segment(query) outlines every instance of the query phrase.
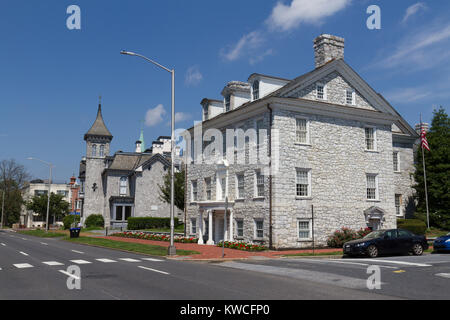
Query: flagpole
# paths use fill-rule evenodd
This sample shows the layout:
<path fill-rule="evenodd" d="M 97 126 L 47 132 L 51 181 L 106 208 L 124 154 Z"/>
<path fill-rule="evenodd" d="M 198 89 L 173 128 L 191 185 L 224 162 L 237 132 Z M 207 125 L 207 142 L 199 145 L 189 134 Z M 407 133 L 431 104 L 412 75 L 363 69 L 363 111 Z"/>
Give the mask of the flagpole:
<path fill-rule="evenodd" d="M 427 188 L 426 168 L 425 163 L 424 150 L 422 142 L 423 137 L 422 136 L 423 125 L 422 124 L 422 117 L 420 113 L 420 118 L 421 136 L 421 140 L 422 156 L 423 162 L 424 178 L 425 194 L 426 202 L 427 220 L 427 226 L 428 230 L 430 228 L 429 215 L 428 197 Z"/>

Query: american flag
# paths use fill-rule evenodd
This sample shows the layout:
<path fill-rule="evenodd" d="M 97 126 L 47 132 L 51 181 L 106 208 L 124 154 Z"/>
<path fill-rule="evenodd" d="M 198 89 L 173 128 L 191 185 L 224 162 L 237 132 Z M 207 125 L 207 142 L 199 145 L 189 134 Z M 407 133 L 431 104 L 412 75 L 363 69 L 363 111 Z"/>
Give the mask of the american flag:
<path fill-rule="evenodd" d="M 421 146 L 423 150 L 424 148 L 428 150 L 429 152 L 430 150 L 426 136 L 426 131 L 424 127 L 422 125 L 421 128 Z"/>

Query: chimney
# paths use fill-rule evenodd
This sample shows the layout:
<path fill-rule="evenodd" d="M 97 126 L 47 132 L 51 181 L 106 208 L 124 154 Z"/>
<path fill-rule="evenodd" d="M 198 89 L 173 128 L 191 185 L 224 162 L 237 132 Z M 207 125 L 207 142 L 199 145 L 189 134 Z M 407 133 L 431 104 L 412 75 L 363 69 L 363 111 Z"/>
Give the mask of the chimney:
<path fill-rule="evenodd" d="M 139 140 L 137 141 L 136 142 L 136 148 L 135 152 L 137 153 L 141 153 L 141 146 L 142 142 Z"/>
<path fill-rule="evenodd" d="M 343 38 L 327 34 L 323 34 L 319 36 L 314 40 L 315 62 L 315 67 L 318 68 L 324 65 L 330 61 L 336 59 L 344 59 L 344 45 L 345 39 Z"/>

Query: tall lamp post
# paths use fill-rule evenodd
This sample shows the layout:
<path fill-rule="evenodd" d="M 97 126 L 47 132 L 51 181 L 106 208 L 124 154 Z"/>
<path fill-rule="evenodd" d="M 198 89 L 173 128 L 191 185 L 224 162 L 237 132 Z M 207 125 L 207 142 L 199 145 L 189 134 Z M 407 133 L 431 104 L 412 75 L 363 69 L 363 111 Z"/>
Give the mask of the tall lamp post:
<path fill-rule="evenodd" d="M 142 55 L 132 52 L 122 50 L 120 53 L 124 55 L 134 56 L 139 57 L 165 70 L 171 74 L 172 82 L 172 99 L 171 122 L 171 194 L 170 217 L 170 245 L 168 249 L 168 255 L 176 255 L 176 249 L 174 245 L 174 145 L 175 107 L 175 70 L 173 69 L 171 70 L 152 60 Z"/>
<path fill-rule="evenodd" d="M 46 222 L 46 232 L 48 232 L 49 228 L 49 223 L 48 225 L 49 219 L 49 212 L 50 202 L 51 188 L 52 172 L 53 164 L 50 163 L 37 158 L 30 157 L 26 159 L 29 160 L 36 160 L 41 162 L 49 166 L 49 175 L 48 192 L 47 196 L 48 200 L 47 203 Z"/>

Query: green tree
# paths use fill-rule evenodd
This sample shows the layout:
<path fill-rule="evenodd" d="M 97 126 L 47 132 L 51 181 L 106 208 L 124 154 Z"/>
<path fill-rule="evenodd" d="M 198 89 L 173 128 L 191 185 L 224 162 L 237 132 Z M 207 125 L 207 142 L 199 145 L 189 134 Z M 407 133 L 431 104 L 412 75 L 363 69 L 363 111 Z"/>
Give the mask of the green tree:
<path fill-rule="evenodd" d="M 49 220 L 55 216 L 57 220 L 62 218 L 68 213 L 70 209 L 70 205 L 67 201 L 63 200 L 64 196 L 62 195 L 51 193 L 50 199 L 49 214 Z M 32 211 L 36 213 L 46 222 L 47 205 L 48 201 L 47 193 L 39 196 L 35 196 L 28 202 L 26 204 L 27 209 Z"/>
<path fill-rule="evenodd" d="M 450 119 L 442 106 L 440 109 L 433 112 L 433 118 L 430 130 L 427 134 L 427 138 L 431 151 L 424 150 L 427 181 L 430 218 L 430 225 L 436 227 L 450 230 Z M 419 147 L 416 157 L 415 188 L 418 198 L 417 217 L 426 221 L 426 209 L 425 192 L 422 156 L 422 148 Z"/>
<path fill-rule="evenodd" d="M 183 167 L 183 170 L 179 172 L 175 172 L 174 177 L 174 205 L 178 208 L 183 211 L 185 202 L 185 171 Z M 164 176 L 163 185 L 158 184 L 160 191 L 160 199 L 165 202 L 171 204 L 171 172 L 169 168 L 168 173 Z"/>

